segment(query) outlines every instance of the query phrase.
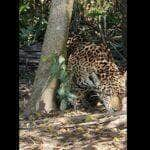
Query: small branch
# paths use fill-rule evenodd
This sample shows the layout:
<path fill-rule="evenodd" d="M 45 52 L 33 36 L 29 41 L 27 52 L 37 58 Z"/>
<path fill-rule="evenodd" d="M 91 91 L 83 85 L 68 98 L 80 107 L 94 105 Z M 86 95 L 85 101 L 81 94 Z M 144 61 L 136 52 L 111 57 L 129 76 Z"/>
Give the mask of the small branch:
<path fill-rule="evenodd" d="M 106 18 L 107 16 L 106 15 L 102 18 L 104 18 L 104 26 L 105 38 L 107 37 L 107 25 Z"/>
<path fill-rule="evenodd" d="M 71 125 L 64 126 L 64 128 L 71 128 L 81 126 L 89 126 L 94 125 L 98 125 L 102 124 L 101 125 L 106 123 L 109 122 L 107 126 L 106 127 L 106 128 L 110 128 L 119 126 L 121 124 L 126 124 L 126 116 L 127 116 L 125 112 L 118 112 L 120 113 L 116 113 L 112 116 L 109 115 L 104 117 L 105 118 L 101 118 L 103 116 L 100 114 L 99 115 L 97 114 L 95 118 L 95 115 L 91 115 L 90 114 L 91 118 L 93 116 L 93 117 L 95 120 L 93 121 L 81 123 L 69 124 Z M 78 121 L 76 122 L 80 122 L 79 119 L 82 120 L 86 119 L 87 116 L 82 116 L 80 117 L 75 117 L 74 120 L 77 119 Z M 100 119 L 95 119 L 96 118 L 100 118 Z"/>

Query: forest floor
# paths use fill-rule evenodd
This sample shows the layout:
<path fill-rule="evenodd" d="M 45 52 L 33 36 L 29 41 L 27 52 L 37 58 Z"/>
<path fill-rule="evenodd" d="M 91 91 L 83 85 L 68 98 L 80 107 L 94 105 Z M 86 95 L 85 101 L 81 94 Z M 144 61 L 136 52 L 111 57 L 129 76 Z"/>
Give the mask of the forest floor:
<path fill-rule="evenodd" d="M 107 124 L 110 124 L 110 120 L 113 120 L 114 116 L 110 116 L 105 113 L 92 112 L 92 113 L 80 111 L 77 112 L 73 111 L 67 111 L 69 112 L 55 114 L 54 116 L 41 117 L 31 122 L 20 119 L 19 143 L 20 150 L 71 150 L 69 149 L 78 150 L 87 150 L 85 149 L 92 150 L 126 150 L 127 138 L 126 127 L 124 126 L 109 128 Z"/>
<path fill-rule="evenodd" d="M 85 149 L 92 150 L 127 150 L 127 138 L 126 117 L 126 113 L 121 115 L 113 114 L 115 115 L 108 115 L 103 108 L 101 104 L 94 109 L 90 111 L 80 110 L 76 111 L 72 110 L 68 110 L 64 112 L 57 111 L 45 116 L 40 116 L 35 119 L 29 121 L 24 119 L 22 115 L 20 115 L 19 120 L 19 150 L 71 150 L 69 149 L 76 150 L 87 150 Z M 30 88 L 26 91 L 30 92 Z M 121 123 L 118 124 L 118 119 Z"/>

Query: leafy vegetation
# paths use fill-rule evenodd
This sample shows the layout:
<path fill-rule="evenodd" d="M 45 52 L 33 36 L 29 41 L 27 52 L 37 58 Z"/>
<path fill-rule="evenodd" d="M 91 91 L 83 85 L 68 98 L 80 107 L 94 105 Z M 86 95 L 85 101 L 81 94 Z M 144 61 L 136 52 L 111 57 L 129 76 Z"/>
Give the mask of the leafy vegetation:
<path fill-rule="evenodd" d="M 50 70 L 51 77 L 50 81 L 51 80 L 54 78 L 60 79 L 59 80 L 59 87 L 57 91 L 57 97 L 59 102 L 58 102 L 60 106 L 60 110 L 64 110 L 67 109 L 70 104 L 73 104 L 73 100 L 77 97 L 72 93 L 71 93 L 69 81 L 68 76 L 65 60 L 65 59 L 62 55 L 58 57 L 56 53 L 53 51 L 50 56 L 51 63 Z M 48 58 L 47 59 L 48 61 Z M 44 60 L 45 62 L 45 59 Z"/>
<path fill-rule="evenodd" d="M 43 41 L 43 39 L 45 31 L 47 25 L 48 11 L 49 13 L 50 4 L 51 0 L 44 0 L 39 1 L 33 0 L 20 0 L 19 3 L 19 43 L 20 41 L 19 45 L 20 47 L 28 45 L 30 45 L 36 42 Z"/>

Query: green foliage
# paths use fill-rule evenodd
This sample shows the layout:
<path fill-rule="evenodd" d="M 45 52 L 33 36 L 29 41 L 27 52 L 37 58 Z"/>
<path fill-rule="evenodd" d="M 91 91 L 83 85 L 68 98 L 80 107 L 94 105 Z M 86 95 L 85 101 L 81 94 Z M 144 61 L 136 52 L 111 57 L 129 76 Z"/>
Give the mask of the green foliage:
<path fill-rule="evenodd" d="M 120 12 L 116 12 L 113 14 L 111 13 L 107 15 L 107 23 L 112 25 L 121 23 L 122 21 L 122 14 Z"/>
<path fill-rule="evenodd" d="M 112 7 L 112 3 L 110 2 L 105 1 L 103 2 L 100 0 L 96 0 L 96 2 L 92 4 L 91 3 L 91 7 L 89 11 L 87 12 L 87 16 L 90 16 L 94 18 L 94 19 L 98 19 L 99 16 L 102 16 L 107 14 L 108 12 Z"/>
<path fill-rule="evenodd" d="M 48 61 L 48 58 L 50 57 L 43 55 L 41 55 L 41 61 L 44 62 Z"/>
<path fill-rule="evenodd" d="M 60 68 L 59 66 L 60 71 L 59 76 L 60 86 L 57 93 L 59 98 L 60 104 L 60 109 L 63 110 L 67 109 L 70 104 L 74 102 L 72 101 L 77 97 L 72 93 L 71 92 L 69 83 L 68 74 L 66 68 L 65 60 L 64 57 L 60 56 L 59 58 L 59 62 Z"/>
<path fill-rule="evenodd" d="M 85 119 L 85 122 L 90 122 L 94 120 L 94 119 L 91 115 L 87 115 Z"/>
<path fill-rule="evenodd" d="M 103 17 L 106 17 L 107 18 L 106 23 L 107 23 L 107 27 L 110 27 L 120 23 L 122 20 L 121 12 L 119 11 L 114 11 L 114 6 L 113 1 L 101 0 L 94 0 L 96 1 L 91 2 L 93 1 L 88 1 L 87 0 L 86 5 L 90 5 L 89 9 L 87 11 L 85 8 L 85 13 L 84 11 L 86 17 L 91 17 L 97 24 L 102 23 L 100 24 L 104 23 L 101 21 L 103 21 Z"/>
<path fill-rule="evenodd" d="M 60 105 L 60 109 L 63 110 L 67 109 L 69 105 L 73 103 L 73 100 L 77 97 L 71 92 L 69 82 L 68 75 L 65 62 L 65 58 L 62 55 L 58 57 L 56 53 L 53 51 L 51 54 L 50 58 L 51 62 L 50 70 L 51 76 L 51 81 L 54 77 L 55 78 L 59 79 L 59 83 L 60 83 L 59 87 L 57 91 L 57 97 L 59 101 Z"/>
<path fill-rule="evenodd" d="M 19 5 L 19 45 L 20 47 L 32 44 L 35 42 L 38 42 L 43 40 L 44 35 L 47 24 L 47 21 L 49 9 L 50 0 L 42 2 L 38 1 L 30 0 L 20 0 Z"/>

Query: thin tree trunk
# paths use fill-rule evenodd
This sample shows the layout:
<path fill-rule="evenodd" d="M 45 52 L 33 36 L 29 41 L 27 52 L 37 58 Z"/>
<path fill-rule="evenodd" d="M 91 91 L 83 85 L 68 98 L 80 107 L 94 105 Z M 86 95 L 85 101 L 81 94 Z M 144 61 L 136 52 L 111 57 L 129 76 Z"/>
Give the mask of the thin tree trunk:
<path fill-rule="evenodd" d="M 52 3 L 50 11 L 50 15 L 49 17 L 48 24 L 42 48 L 42 56 L 40 57 L 49 57 L 52 51 L 56 51 L 55 52 L 58 56 L 63 55 L 65 58 L 66 54 L 66 44 L 69 28 L 69 26 L 71 18 L 74 0 L 53 0 Z M 30 109 L 32 113 L 37 112 L 43 112 L 48 113 L 52 110 L 56 110 L 55 98 L 56 100 L 55 93 L 57 86 L 57 80 L 55 77 L 49 84 L 50 74 L 50 68 L 51 62 L 50 60 L 46 61 L 42 61 L 42 59 L 40 59 L 40 61 L 38 69 L 36 73 L 35 81 L 34 82 L 33 89 L 30 102 Z"/>

